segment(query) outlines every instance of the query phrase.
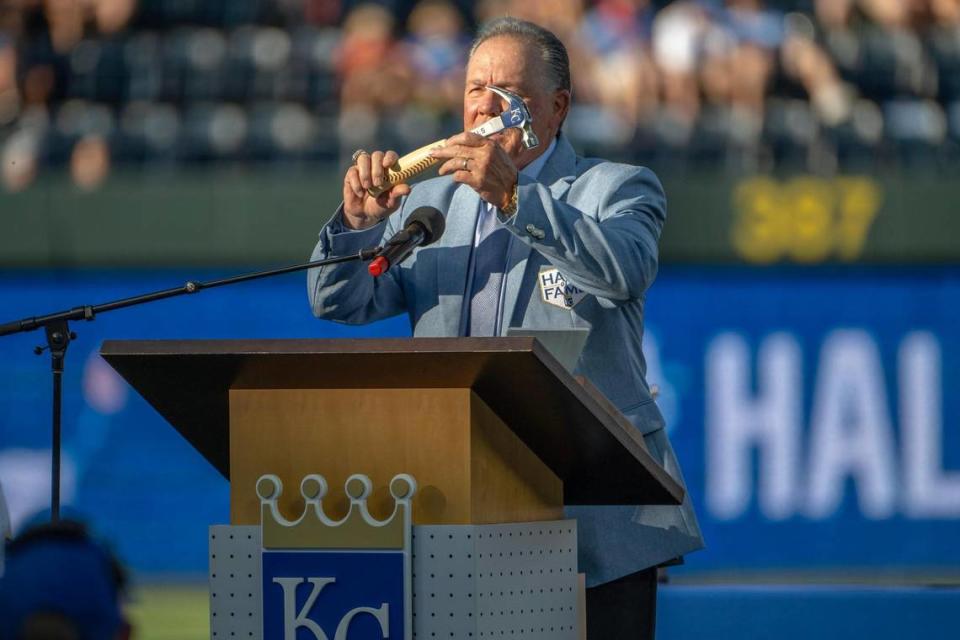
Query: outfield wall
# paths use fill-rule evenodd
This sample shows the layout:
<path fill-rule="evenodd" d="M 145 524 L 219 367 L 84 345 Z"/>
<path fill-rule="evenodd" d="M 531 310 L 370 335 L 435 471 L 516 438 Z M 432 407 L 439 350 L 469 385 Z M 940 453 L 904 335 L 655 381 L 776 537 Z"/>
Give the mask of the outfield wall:
<path fill-rule="evenodd" d="M 21 194 L 0 193 L 3 231 L 0 235 L 0 266 L 25 267 L 240 265 L 297 261 L 308 255 L 318 231 L 340 202 L 342 176 L 338 168 L 293 169 L 277 166 L 231 170 L 199 168 L 191 172 L 118 173 L 95 192 L 80 191 L 65 176 L 47 175 Z M 960 185 L 919 172 L 913 174 L 821 176 L 792 175 L 787 177 L 666 174 L 662 176 L 668 198 L 668 220 L 661 243 L 663 262 L 690 264 L 807 264 L 906 263 L 940 264 L 960 262 Z"/>

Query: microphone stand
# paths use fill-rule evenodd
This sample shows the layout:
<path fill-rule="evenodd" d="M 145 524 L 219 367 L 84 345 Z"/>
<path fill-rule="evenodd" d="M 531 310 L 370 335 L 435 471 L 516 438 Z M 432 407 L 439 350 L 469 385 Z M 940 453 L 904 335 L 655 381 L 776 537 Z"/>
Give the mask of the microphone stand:
<path fill-rule="evenodd" d="M 182 286 L 153 292 L 96 305 L 86 305 L 37 317 L 29 317 L 0 325 L 0 337 L 12 334 L 31 331 L 43 327 L 46 335 L 47 347 L 34 347 L 34 354 L 41 355 L 45 349 L 50 351 L 53 382 L 52 414 L 51 522 L 57 522 L 60 517 L 61 422 L 62 400 L 62 381 L 66 353 L 71 341 L 77 338 L 77 334 L 70 330 L 69 322 L 76 320 L 92 321 L 98 314 L 188 294 L 193 294 L 205 289 L 229 285 L 324 266 L 356 260 L 367 261 L 379 256 L 381 248 L 360 250 L 357 254 L 324 259 L 264 271 L 254 272 L 206 282 L 188 281 Z"/>

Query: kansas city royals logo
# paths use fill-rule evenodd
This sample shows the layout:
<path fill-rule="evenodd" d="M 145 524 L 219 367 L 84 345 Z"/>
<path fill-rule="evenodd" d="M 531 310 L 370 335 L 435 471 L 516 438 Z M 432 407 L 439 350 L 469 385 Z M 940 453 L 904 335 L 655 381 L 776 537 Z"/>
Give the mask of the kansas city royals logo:
<path fill-rule="evenodd" d="M 408 640 L 412 639 L 411 532 L 411 501 L 416 490 L 416 482 L 410 475 L 402 474 L 393 478 L 389 487 L 395 503 L 393 515 L 382 521 L 372 518 L 367 507 L 367 500 L 372 490 L 372 482 L 365 476 L 356 474 L 347 479 L 345 489 L 350 501 L 349 511 L 341 521 L 331 520 L 323 510 L 322 501 L 327 492 L 327 483 L 321 475 L 307 475 L 300 486 L 305 503 L 305 510 L 297 520 L 289 521 L 279 513 L 278 501 L 284 487 L 276 475 L 264 475 L 257 481 L 257 492 L 261 500 L 263 624 L 263 640 Z"/>
<path fill-rule="evenodd" d="M 588 294 L 567 281 L 556 267 L 543 267 L 538 274 L 538 281 L 543 301 L 549 304 L 566 309 L 571 309 L 583 299 Z"/>

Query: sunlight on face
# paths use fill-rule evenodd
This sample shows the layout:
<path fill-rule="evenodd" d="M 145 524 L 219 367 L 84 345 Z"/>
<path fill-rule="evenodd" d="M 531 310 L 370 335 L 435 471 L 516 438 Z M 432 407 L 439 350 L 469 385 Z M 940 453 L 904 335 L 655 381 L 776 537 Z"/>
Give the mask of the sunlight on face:
<path fill-rule="evenodd" d="M 569 92 L 551 87 L 549 72 L 535 47 L 511 36 L 496 36 L 482 43 L 476 50 L 467 65 L 464 98 L 464 128 L 469 130 L 500 114 L 506 105 L 500 97 L 486 89 L 486 85 L 496 85 L 519 95 L 523 98 L 532 117 L 534 130 L 541 142 L 539 146 L 530 150 L 523 148 L 521 131 L 511 128 L 492 137 L 506 151 L 518 168 L 523 168 L 546 150 L 559 128 L 569 104 Z"/>

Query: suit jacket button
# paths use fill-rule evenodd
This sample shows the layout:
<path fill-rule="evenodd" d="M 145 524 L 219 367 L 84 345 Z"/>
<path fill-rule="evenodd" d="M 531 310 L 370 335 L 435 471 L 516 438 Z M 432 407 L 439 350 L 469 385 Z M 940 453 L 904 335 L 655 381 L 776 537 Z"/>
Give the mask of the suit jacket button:
<path fill-rule="evenodd" d="M 537 239 L 543 239 L 545 236 L 545 232 L 532 224 L 527 224 L 525 228 L 528 234 Z"/>

